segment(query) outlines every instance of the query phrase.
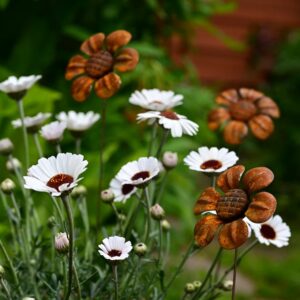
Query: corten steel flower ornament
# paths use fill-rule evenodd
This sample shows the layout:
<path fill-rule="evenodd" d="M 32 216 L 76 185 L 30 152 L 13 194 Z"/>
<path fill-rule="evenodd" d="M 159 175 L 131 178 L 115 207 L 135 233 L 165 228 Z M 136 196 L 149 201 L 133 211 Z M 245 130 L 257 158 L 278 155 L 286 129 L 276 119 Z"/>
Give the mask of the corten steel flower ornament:
<path fill-rule="evenodd" d="M 199 246 L 203 247 L 209 244 L 213 239 L 219 229 L 219 243 L 223 249 L 235 249 L 245 243 L 248 237 L 249 231 L 248 226 L 243 219 L 246 217 L 251 221 L 255 223 L 262 223 L 268 220 L 273 214 L 276 208 L 277 203 L 275 197 L 271 194 L 264 191 L 258 192 L 271 184 L 274 178 L 272 171 L 264 167 L 259 167 L 251 169 L 242 176 L 246 168 L 240 164 L 229 169 L 220 175 L 217 180 L 217 185 L 225 194 L 221 194 L 211 187 L 205 189 L 198 199 L 194 208 L 194 213 L 197 215 L 205 212 L 212 211 L 212 214 L 205 215 L 195 226 L 194 233 L 196 242 Z"/>
<path fill-rule="evenodd" d="M 124 30 L 117 30 L 106 36 L 102 33 L 98 33 L 92 36 L 83 42 L 80 48 L 81 51 L 89 57 L 87 59 L 81 55 L 76 55 L 71 58 L 68 64 L 66 71 L 65 78 L 69 80 L 76 78 L 72 84 L 71 91 L 73 98 L 77 101 L 84 101 L 89 95 L 93 85 L 96 95 L 103 99 L 109 98 L 117 92 L 121 85 L 121 78 L 114 72 L 125 72 L 133 70 L 137 65 L 139 58 L 138 52 L 132 48 L 124 48 L 124 46 L 128 44 L 131 39 L 131 34 Z"/>
<path fill-rule="evenodd" d="M 246 88 L 241 88 L 239 89 L 232 89 L 224 91 L 217 96 L 216 103 L 221 106 L 215 109 L 214 109 L 209 113 L 208 120 L 208 127 L 212 130 L 216 130 L 222 126 L 223 130 L 224 140 L 230 144 L 240 144 L 248 133 L 248 127 L 256 138 L 263 140 L 267 139 L 272 133 L 274 129 L 274 126 L 272 118 L 279 118 L 280 112 L 276 103 L 270 98 L 258 91 Z"/>

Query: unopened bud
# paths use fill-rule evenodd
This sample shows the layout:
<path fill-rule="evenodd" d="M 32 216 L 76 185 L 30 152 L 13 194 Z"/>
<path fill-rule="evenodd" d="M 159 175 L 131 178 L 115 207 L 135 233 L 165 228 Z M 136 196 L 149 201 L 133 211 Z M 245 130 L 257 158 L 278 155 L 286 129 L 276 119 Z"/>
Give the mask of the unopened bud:
<path fill-rule="evenodd" d="M 15 188 L 16 187 L 14 182 L 10 179 L 9 178 L 5 179 L 5 180 L 1 182 L 0 187 L 3 192 L 3 193 L 8 194 L 10 194 Z"/>
<path fill-rule="evenodd" d="M 51 229 L 55 227 L 56 225 L 56 221 L 54 216 L 50 216 L 47 221 L 47 225 L 49 229 Z"/>
<path fill-rule="evenodd" d="M 110 203 L 114 200 L 114 194 L 112 190 L 110 189 L 105 189 L 107 190 L 103 190 L 101 193 L 101 198 L 103 202 Z"/>
<path fill-rule="evenodd" d="M 20 169 L 21 167 L 21 163 L 17 158 L 13 158 L 9 160 L 7 160 L 6 165 L 7 170 L 11 172 L 14 172 L 16 168 L 17 169 Z"/>
<path fill-rule="evenodd" d="M 162 220 L 165 216 L 165 214 L 164 209 L 158 204 L 156 204 L 150 208 L 150 213 L 153 219 L 158 220 Z"/>
<path fill-rule="evenodd" d="M 162 229 L 165 231 L 169 231 L 171 228 L 171 224 L 165 219 L 164 218 L 161 222 Z"/>
<path fill-rule="evenodd" d="M 227 291 L 231 291 L 233 287 L 233 281 L 231 280 L 226 280 L 222 283 L 221 288 L 222 290 Z"/>
<path fill-rule="evenodd" d="M 199 281 L 194 281 L 193 284 L 195 288 L 195 289 L 199 289 L 201 287 L 202 283 Z"/>
<path fill-rule="evenodd" d="M 26 297 L 22 298 L 22 300 L 35 300 L 35 298 L 29 297 Z"/>
<path fill-rule="evenodd" d="M 178 163 L 178 156 L 176 152 L 172 152 L 168 151 L 163 154 L 162 162 L 165 168 L 167 169 L 171 169 L 176 167 Z"/>
<path fill-rule="evenodd" d="M 5 274 L 5 270 L 3 266 L 1 264 L 0 266 L 0 278 Z"/>
<path fill-rule="evenodd" d="M 86 187 L 82 185 L 81 185 L 74 187 L 74 188 L 71 193 L 71 197 L 76 198 L 80 198 L 78 197 L 82 196 L 86 195 L 87 191 Z"/>
<path fill-rule="evenodd" d="M 185 291 L 188 295 L 189 294 L 193 293 L 196 289 L 193 283 L 187 283 L 185 286 Z"/>
<path fill-rule="evenodd" d="M 0 154 L 4 155 L 8 155 L 11 154 L 14 148 L 13 144 L 9 138 L 5 138 L 0 140 Z"/>
<path fill-rule="evenodd" d="M 64 254 L 68 253 L 69 247 L 69 240 L 66 233 L 65 232 L 63 233 L 58 233 L 55 237 L 55 248 L 59 254 Z"/>
<path fill-rule="evenodd" d="M 138 243 L 134 246 L 134 250 L 135 254 L 137 254 L 139 256 L 144 256 L 146 254 L 147 250 L 147 246 L 143 243 Z"/>
<path fill-rule="evenodd" d="M 118 214 L 118 218 L 121 223 L 124 223 L 126 220 L 126 215 L 122 214 Z"/>

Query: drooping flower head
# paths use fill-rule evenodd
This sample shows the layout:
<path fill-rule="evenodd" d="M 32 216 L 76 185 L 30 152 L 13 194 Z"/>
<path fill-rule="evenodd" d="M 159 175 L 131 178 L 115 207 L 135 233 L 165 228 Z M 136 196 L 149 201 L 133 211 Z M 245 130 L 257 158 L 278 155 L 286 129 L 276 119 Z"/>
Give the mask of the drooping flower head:
<path fill-rule="evenodd" d="M 66 128 L 67 124 L 64 122 L 55 121 L 43 126 L 40 131 L 41 136 L 47 141 L 52 143 L 56 143 L 60 141 L 62 139 L 64 131 Z"/>
<path fill-rule="evenodd" d="M 206 147 L 200 147 L 197 152 L 193 151 L 184 159 L 184 163 L 192 170 L 207 173 L 220 173 L 232 166 L 239 160 L 234 151 L 230 151 L 226 148 L 219 149 L 215 147 L 210 148 Z"/>
<path fill-rule="evenodd" d="M 66 123 L 67 128 L 72 134 L 76 136 L 81 134 L 83 133 L 91 127 L 100 119 L 100 115 L 91 111 L 87 112 L 88 113 L 80 112 L 71 111 L 67 112 L 63 112 L 59 113 L 56 117 L 59 121 Z"/>
<path fill-rule="evenodd" d="M 0 83 L 0 91 L 4 92 L 5 93 L 13 99 L 18 101 L 22 99 L 26 93 L 36 82 L 42 78 L 42 76 L 40 75 L 32 75 L 28 76 L 22 76 L 18 78 L 14 76 L 11 76 L 6 80 Z"/>
<path fill-rule="evenodd" d="M 198 199 L 194 208 L 194 214 L 201 214 L 212 210 L 216 214 L 205 214 L 203 218 L 196 223 L 194 231 L 195 239 L 198 245 L 203 247 L 209 244 L 213 239 L 219 228 L 220 228 L 218 240 L 221 246 L 226 249 L 234 249 L 239 247 L 246 241 L 249 236 L 249 230 L 244 218 L 247 217 L 251 222 L 258 223 L 262 223 L 268 220 L 273 214 L 276 208 L 276 198 L 271 194 L 265 191 L 257 192 L 268 186 L 273 181 L 274 177 L 272 171 L 264 167 L 259 167 L 251 169 L 242 177 L 245 167 L 240 164 L 229 169 L 220 175 L 217 180 L 217 186 L 225 193 L 221 194 L 211 187 L 205 189 Z"/>
<path fill-rule="evenodd" d="M 105 259 L 113 261 L 118 261 L 123 260 L 129 257 L 129 254 L 132 249 L 132 245 L 130 241 L 126 242 L 124 237 L 114 236 L 111 237 L 103 239 L 102 244 L 99 245 L 99 251 L 100 255 L 104 257 Z"/>
<path fill-rule="evenodd" d="M 117 202 L 124 202 L 132 196 L 137 190 L 137 189 L 134 185 L 130 184 L 123 184 L 121 180 L 119 180 L 117 176 L 111 180 L 110 184 L 110 188 L 113 192 L 114 196 L 114 201 Z"/>
<path fill-rule="evenodd" d="M 215 130 L 221 127 L 224 127 L 223 135 L 226 142 L 230 144 L 240 144 L 248 133 L 248 126 L 256 138 L 263 140 L 267 139 L 272 133 L 274 129 L 274 126 L 272 118 L 277 118 L 281 115 L 279 109 L 276 103 L 270 98 L 258 91 L 251 89 L 241 88 L 237 90 L 233 89 L 227 90 L 218 95 L 215 102 L 220 105 L 220 107 L 212 110 L 208 117 L 208 125 L 211 130 Z"/>
<path fill-rule="evenodd" d="M 272 244 L 279 248 L 284 246 L 288 246 L 289 242 L 289 238 L 291 237 L 291 232 L 289 227 L 282 219 L 279 215 L 275 215 L 265 222 L 261 224 L 257 224 L 252 222 L 247 221 L 250 226 L 253 230 L 256 237 L 261 244 L 269 245 Z"/>
<path fill-rule="evenodd" d="M 174 107 L 182 104 L 183 96 L 181 95 L 177 95 L 172 91 L 162 91 L 158 89 L 144 89 L 140 91 L 136 91 L 130 96 L 129 101 L 130 103 L 152 111 L 163 111 L 172 109 Z"/>
<path fill-rule="evenodd" d="M 68 81 L 76 77 L 72 84 L 71 91 L 73 98 L 78 101 L 84 101 L 89 95 L 93 85 L 96 94 L 99 98 L 106 99 L 111 97 L 117 92 L 121 85 L 121 78 L 114 72 L 125 72 L 133 70 L 137 65 L 139 58 L 138 52 L 132 48 L 124 48 L 124 46 L 128 44 L 131 39 L 131 34 L 124 30 L 118 30 L 111 33 L 106 37 L 103 33 L 98 33 L 92 36 L 83 42 L 80 48 L 81 51 L 88 56 L 88 58 L 78 55 L 73 56 L 70 60 L 67 67 L 65 76 Z"/>
<path fill-rule="evenodd" d="M 148 120 L 149 123 L 152 124 L 156 121 L 164 128 L 170 131 L 172 137 L 180 137 L 185 134 L 192 136 L 196 134 L 199 126 L 195 123 L 189 120 L 184 116 L 178 114 L 170 110 L 160 112 L 158 111 L 151 111 L 143 113 L 138 114 L 137 119 L 140 122 Z"/>
<path fill-rule="evenodd" d="M 38 132 L 38 131 L 42 125 L 51 115 L 50 113 L 38 113 L 38 114 L 32 117 L 25 117 L 24 122 L 26 128 L 29 133 L 34 133 Z M 22 123 L 21 119 L 19 119 L 12 121 L 13 128 L 18 128 L 22 127 Z"/>
<path fill-rule="evenodd" d="M 86 169 L 88 163 L 82 155 L 67 153 L 59 153 L 56 157 L 52 156 L 47 159 L 46 158 L 42 158 L 38 160 L 38 164 L 33 166 L 29 168 L 27 176 L 24 176 L 25 183 L 24 188 L 30 189 L 41 192 L 45 192 L 49 193 L 53 196 L 59 196 L 64 193 L 69 193 L 78 183 L 82 179 L 78 176 L 83 173 Z"/>

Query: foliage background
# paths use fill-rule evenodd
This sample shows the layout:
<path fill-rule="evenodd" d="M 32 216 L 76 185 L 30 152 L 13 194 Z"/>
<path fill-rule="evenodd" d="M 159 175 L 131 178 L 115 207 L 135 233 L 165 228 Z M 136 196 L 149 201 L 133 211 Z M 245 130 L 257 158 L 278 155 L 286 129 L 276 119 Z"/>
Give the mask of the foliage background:
<path fill-rule="evenodd" d="M 148 127 L 135 124 L 135 114 L 140 110 L 128 104 L 129 95 L 136 89 L 147 88 L 172 89 L 185 96 L 184 105 L 178 108 L 178 112 L 186 115 L 200 125 L 199 134 L 195 137 L 169 140 L 165 150 L 178 151 L 181 161 L 189 151 L 203 145 L 224 145 L 219 135 L 209 132 L 206 123 L 207 113 L 214 104 L 216 90 L 203 86 L 192 63 L 183 56 L 184 68 L 178 69 L 170 59 L 164 45 L 169 36 L 176 32 L 189 40 L 193 39 L 193 34 L 187 25 L 192 23 L 206 21 L 215 13 L 225 13 L 235 8 L 235 2 L 198 0 L 185 1 L 177 0 L 152 0 L 138 1 L 114 0 L 108 1 L 86 0 L 62 1 L 0 0 L 0 21 L 1 33 L 0 64 L 0 82 L 10 75 L 43 74 L 43 79 L 27 95 L 25 101 L 25 111 L 27 115 L 33 115 L 41 111 L 55 114 L 63 110 L 87 111 L 91 110 L 100 112 L 101 100 L 92 95 L 85 103 L 77 103 L 72 100 L 69 92 L 70 84 L 64 80 L 64 71 L 70 57 L 79 52 L 80 43 L 90 35 L 99 31 L 107 33 L 117 29 L 126 29 L 134 35 L 131 46 L 138 49 L 141 57 L 136 71 L 124 75 L 122 89 L 108 104 L 108 120 L 105 159 L 107 165 L 105 177 L 107 183 L 125 162 L 145 155 L 150 134 Z M 287 40 L 280 46 L 275 67 L 267 83 L 261 88 L 278 102 L 283 116 L 276 124 L 276 132 L 267 142 L 260 142 L 250 138 L 237 150 L 242 162 L 249 167 L 263 165 L 270 167 L 275 173 L 276 179 L 270 190 L 278 197 L 278 211 L 292 227 L 293 235 L 289 248 L 280 250 L 262 247 L 253 252 L 242 265 L 242 270 L 256 286 L 251 297 L 263 299 L 289 299 L 300 292 L 299 261 L 297 249 L 299 245 L 299 234 L 297 230 L 300 202 L 299 173 L 300 165 L 298 151 L 300 144 L 298 99 L 300 91 L 300 33 L 296 31 L 289 35 Z M 181 249 L 192 237 L 192 231 L 195 220 L 192 214 L 192 208 L 196 198 L 207 181 L 205 177 L 188 171 L 181 163 L 177 170 L 171 174 L 167 192 L 164 201 L 167 213 L 174 228 L 173 235 L 182 237 L 172 244 L 174 258 L 170 263 L 175 264 Z M 97 198 L 99 123 L 85 137 L 83 144 L 83 151 L 90 163 L 85 182 L 89 189 L 89 208 L 92 216 Z M 22 148 L 17 144 L 19 132 L 13 130 L 10 121 L 17 117 L 17 109 L 15 104 L 3 94 L 0 94 L 0 126 L 1 138 L 9 136 L 16 142 L 16 156 L 22 158 Z M 175 290 L 172 299 L 176 299 L 186 281 L 200 279 L 201 271 L 197 269 L 187 269 L 185 274 L 181 276 L 179 290 Z M 46 222 L 49 215 L 47 210 L 50 205 L 42 196 L 34 200 Z M 101 212 L 103 223 L 113 222 L 113 216 L 107 207 L 102 206 Z M 72 151 L 74 146 L 72 138 L 67 136 L 63 145 L 64 151 Z M 7 232 L 4 216 L 1 215 L 0 233 L 5 236 Z M 0 181 L 10 175 L 1 168 Z M 199 254 L 199 260 L 209 256 L 213 249 L 212 245 L 208 254 Z M 101 232 L 95 227 L 97 241 L 101 240 Z M 45 150 L 47 155 L 53 154 L 54 150 L 49 147 Z M 230 253 L 224 259 L 225 263 L 230 263 L 231 257 Z M 32 163 L 36 161 L 37 153 L 30 158 Z M 4 160 L 0 158 L 1 167 Z"/>

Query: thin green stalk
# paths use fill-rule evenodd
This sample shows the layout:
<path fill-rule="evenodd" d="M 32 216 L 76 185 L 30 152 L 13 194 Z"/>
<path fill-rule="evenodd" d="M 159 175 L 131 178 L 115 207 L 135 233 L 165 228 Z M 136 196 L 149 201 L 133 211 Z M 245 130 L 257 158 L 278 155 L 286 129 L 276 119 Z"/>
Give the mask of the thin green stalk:
<path fill-rule="evenodd" d="M 13 192 L 12 193 L 11 191 L 10 196 L 11 199 L 15 210 L 18 218 L 18 222 L 19 221 L 21 220 L 21 216 L 20 211 L 18 206 Z"/>
<path fill-rule="evenodd" d="M 163 268 L 165 267 L 167 261 L 168 255 L 169 257 L 170 247 L 170 233 L 168 230 L 166 233 L 166 247 L 164 256 L 162 264 Z"/>
<path fill-rule="evenodd" d="M 141 201 L 137 196 L 137 201 L 138 201 L 136 205 L 132 204 L 132 208 L 128 215 L 124 228 L 124 234 L 126 238 L 129 238 L 131 233 L 131 231 L 133 227 L 136 220 L 137 214 L 140 209 L 142 204 L 141 205 Z"/>
<path fill-rule="evenodd" d="M 206 272 L 206 276 L 203 281 L 201 286 L 197 291 L 192 298 L 192 300 L 197 299 L 201 294 L 214 269 L 216 265 L 223 250 L 224 249 L 220 247 L 209 269 L 207 273 Z"/>
<path fill-rule="evenodd" d="M 79 154 L 81 153 L 81 141 L 82 141 L 80 137 L 77 137 L 75 141 L 76 145 L 76 153 Z"/>
<path fill-rule="evenodd" d="M 211 187 L 215 188 L 216 186 L 216 180 L 217 176 L 216 175 L 212 175 L 211 178 Z"/>
<path fill-rule="evenodd" d="M 74 228 L 73 217 L 68 197 L 65 195 L 61 195 L 61 197 L 65 210 L 67 217 L 68 224 L 69 228 L 69 253 L 68 278 L 68 287 L 67 292 L 64 299 L 68 300 L 71 294 L 72 288 L 73 271 L 74 247 Z"/>
<path fill-rule="evenodd" d="M 164 129 L 162 136 L 162 138 L 160 142 L 160 144 L 156 153 L 156 157 L 159 158 L 160 158 L 161 153 L 164 145 L 166 141 L 169 134 L 170 130 L 166 129 Z"/>
<path fill-rule="evenodd" d="M 60 222 L 61 228 L 65 228 L 64 224 L 64 220 L 59 204 L 57 203 L 57 199 L 50 195 L 52 202 L 53 203 L 56 210 L 58 214 Z"/>
<path fill-rule="evenodd" d="M 14 282 L 17 288 L 20 295 L 24 294 L 23 293 L 18 279 L 17 274 L 10 258 L 1 240 L 0 241 L 0 247 L 3 254 L 8 264 L 10 270 L 12 274 Z"/>
<path fill-rule="evenodd" d="M 146 206 L 146 222 L 145 226 L 144 239 L 143 239 L 145 244 L 147 244 L 148 238 L 149 240 L 149 236 L 151 229 L 151 223 L 150 206 L 150 201 L 149 192 L 147 186 L 146 188 L 145 186 L 144 191 Z"/>
<path fill-rule="evenodd" d="M 19 112 L 22 126 L 23 138 L 24 145 L 25 159 L 25 164 L 27 170 L 29 166 L 29 147 L 27 130 L 25 124 L 25 117 L 24 110 L 23 101 L 21 98 L 18 102 L 17 100 L 18 108 Z"/>
<path fill-rule="evenodd" d="M 62 152 L 61 149 L 61 147 L 59 143 L 57 143 L 56 146 L 56 151 L 58 154 Z"/>
<path fill-rule="evenodd" d="M 36 146 L 40 159 L 41 158 L 43 157 L 43 153 L 42 148 L 40 143 L 39 138 L 37 133 L 34 133 L 33 136 L 34 142 Z"/>
<path fill-rule="evenodd" d="M 79 279 L 77 271 L 74 262 L 73 265 L 73 269 L 75 281 L 76 282 L 77 292 L 78 296 L 77 294 L 77 299 L 80 300 L 82 299 L 81 292 L 80 282 Z"/>
<path fill-rule="evenodd" d="M 157 133 L 157 131 L 158 125 L 156 121 L 153 125 L 152 129 L 151 138 L 149 145 L 148 153 L 148 157 L 151 156 L 153 149 Z"/>
<path fill-rule="evenodd" d="M 166 172 L 165 172 L 161 181 L 160 187 L 156 197 L 154 197 L 153 202 L 153 204 L 158 203 L 160 203 L 163 193 L 164 192 L 167 181 L 168 176 L 169 172 L 167 169 Z"/>
<path fill-rule="evenodd" d="M 6 295 L 8 300 L 12 300 L 12 298 L 10 294 L 10 292 L 3 278 L 1 276 L 0 281 L 0 282 Z"/>
<path fill-rule="evenodd" d="M 117 264 L 113 263 L 112 266 L 113 274 L 114 278 L 115 294 L 115 298 L 113 299 L 118 300 L 119 298 L 118 283 L 118 279 Z"/>
<path fill-rule="evenodd" d="M 160 220 L 158 223 L 157 221 L 159 228 L 159 242 L 158 246 L 159 250 L 158 262 L 158 266 L 161 266 L 161 262 L 163 250 L 163 246 L 162 248 L 163 244 L 162 239 L 163 239 L 162 226 Z"/>
<path fill-rule="evenodd" d="M 235 249 L 234 254 L 234 263 L 233 278 L 232 296 L 232 300 L 235 300 L 236 284 L 236 279 L 237 267 L 237 263 L 238 251 L 239 250 Z"/>

